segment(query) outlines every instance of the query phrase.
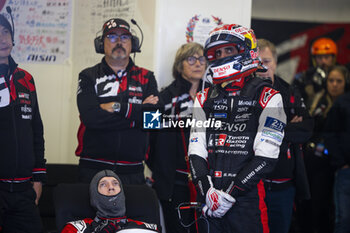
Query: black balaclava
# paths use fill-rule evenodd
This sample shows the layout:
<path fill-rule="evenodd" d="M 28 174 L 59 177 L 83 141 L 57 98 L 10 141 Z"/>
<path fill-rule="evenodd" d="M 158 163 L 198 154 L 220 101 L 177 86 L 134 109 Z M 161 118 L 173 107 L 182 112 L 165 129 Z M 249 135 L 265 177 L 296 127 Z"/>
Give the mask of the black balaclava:
<path fill-rule="evenodd" d="M 4 27 L 9 30 L 11 35 L 12 41 L 14 40 L 13 35 L 13 31 L 11 26 L 9 22 L 5 16 L 1 14 L 0 15 L 0 25 Z"/>
<path fill-rule="evenodd" d="M 126 212 L 125 203 L 125 197 L 121 181 L 119 177 L 111 170 L 104 170 L 97 173 L 93 178 L 90 184 L 90 203 L 97 211 L 96 216 L 102 218 L 113 218 L 124 217 Z M 119 193 L 113 196 L 106 196 L 98 192 L 98 182 L 104 177 L 113 177 L 117 179 L 120 185 L 120 189 L 121 189 Z"/>

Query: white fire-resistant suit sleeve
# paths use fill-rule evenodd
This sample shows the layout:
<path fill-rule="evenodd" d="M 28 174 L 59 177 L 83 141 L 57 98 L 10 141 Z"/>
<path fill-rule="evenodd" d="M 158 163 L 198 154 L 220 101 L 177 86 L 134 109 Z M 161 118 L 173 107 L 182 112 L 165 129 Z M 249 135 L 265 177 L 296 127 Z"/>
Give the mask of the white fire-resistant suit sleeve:
<path fill-rule="evenodd" d="M 283 104 L 281 94 L 277 93 L 268 101 L 259 118 L 258 128 L 253 147 L 255 156 L 237 173 L 228 187 L 228 193 L 232 195 L 235 198 L 243 195 L 257 185 L 258 183 L 263 177 L 274 169 L 275 162 L 277 161 L 281 144 L 284 136 L 284 127 L 286 123 L 286 116 L 283 108 Z"/>

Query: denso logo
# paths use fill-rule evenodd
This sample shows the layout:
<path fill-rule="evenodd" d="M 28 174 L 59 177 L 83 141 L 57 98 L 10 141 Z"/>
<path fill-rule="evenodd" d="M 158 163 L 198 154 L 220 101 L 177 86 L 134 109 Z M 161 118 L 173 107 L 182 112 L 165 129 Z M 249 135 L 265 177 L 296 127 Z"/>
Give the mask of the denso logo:
<path fill-rule="evenodd" d="M 227 131 L 225 130 L 232 132 L 243 132 L 246 128 L 247 127 L 246 123 L 240 123 L 232 124 L 224 122 L 222 122 L 221 128 L 218 129 L 223 130 Z"/>
<path fill-rule="evenodd" d="M 230 65 L 225 65 L 225 66 L 217 68 L 214 68 L 213 71 L 215 73 L 222 72 L 226 72 L 229 68 L 230 70 Z"/>

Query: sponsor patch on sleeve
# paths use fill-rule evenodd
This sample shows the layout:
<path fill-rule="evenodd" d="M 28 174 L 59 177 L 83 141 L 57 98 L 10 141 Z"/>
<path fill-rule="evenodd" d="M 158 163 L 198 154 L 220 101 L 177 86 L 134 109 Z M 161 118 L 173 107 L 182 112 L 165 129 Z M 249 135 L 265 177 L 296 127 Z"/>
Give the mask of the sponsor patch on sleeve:
<path fill-rule="evenodd" d="M 275 118 L 269 117 L 267 117 L 265 122 L 264 126 L 277 131 L 282 132 L 285 126 L 285 123 L 284 123 L 279 120 Z"/>
<path fill-rule="evenodd" d="M 278 142 L 282 142 L 283 139 L 283 135 L 282 134 L 275 131 L 265 130 L 265 128 L 262 132 L 262 137 L 267 137 L 272 139 Z"/>

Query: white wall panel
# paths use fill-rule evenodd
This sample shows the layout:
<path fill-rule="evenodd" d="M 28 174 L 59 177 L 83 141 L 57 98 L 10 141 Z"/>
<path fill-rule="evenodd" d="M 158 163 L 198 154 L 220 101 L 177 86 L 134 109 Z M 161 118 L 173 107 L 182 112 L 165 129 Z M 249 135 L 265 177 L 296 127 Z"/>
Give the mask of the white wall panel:
<path fill-rule="evenodd" d="M 195 15 L 208 16 L 208 17 L 213 16 L 221 18 L 224 23 L 237 23 L 248 27 L 250 26 L 251 12 L 251 0 L 222 0 L 218 1 L 206 0 L 157 0 L 155 41 L 156 43 L 154 55 L 155 63 L 155 74 L 160 88 L 170 83 L 172 79 L 172 75 L 171 68 L 174 60 L 175 54 L 180 45 L 186 42 L 185 31 L 186 33 L 186 27 L 190 19 Z"/>

